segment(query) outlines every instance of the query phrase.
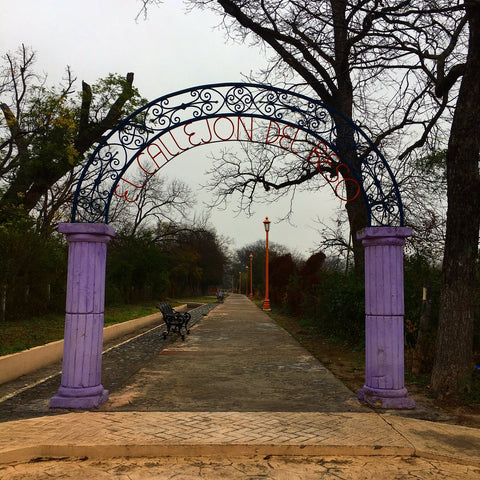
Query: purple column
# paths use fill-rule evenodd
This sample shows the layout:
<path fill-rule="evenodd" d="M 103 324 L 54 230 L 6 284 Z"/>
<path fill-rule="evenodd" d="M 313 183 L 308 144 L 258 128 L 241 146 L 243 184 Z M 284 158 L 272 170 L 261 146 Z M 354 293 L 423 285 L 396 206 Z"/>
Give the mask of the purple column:
<path fill-rule="evenodd" d="M 59 225 L 59 231 L 65 235 L 69 246 L 64 348 L 61 385 L 57 394 L 50 401 L 50 408 L 90 409 L 100 406 L 108 400 L 108 392 L 101 384 L 101 374 L 104 310 L 105 272 L 107 244 L 115 234 L 114 228 L 103 224 L 67 223 Z"/>
<path fill-rule="evenodd" d="M 412 234 L 412 229 L 404 227 L 368 227 L 358 233 L 358 239 L 362 240 L 365 250 L 366 350 L 366 383 L 359 393 L 359 398 L 371 406 L 389 409 L 410 409 L 415 407 L 414 400 L 409 396 L 404 383 L 404 292 L 403 269 L 403 248 L 406 238 Z"/>

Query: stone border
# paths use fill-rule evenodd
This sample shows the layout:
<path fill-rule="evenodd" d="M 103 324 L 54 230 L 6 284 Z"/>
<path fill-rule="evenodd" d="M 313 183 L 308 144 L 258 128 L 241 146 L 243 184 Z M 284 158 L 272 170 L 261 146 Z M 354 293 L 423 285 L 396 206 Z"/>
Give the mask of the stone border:
<path fill-rule="evenodd" d="M 59 340 L 50 343 L 19 352 L 0 357 L 0 384 L 14 380 L 23 375 L 31 373 L 39 369 L 62 359 L 63 355 L 64 340 Z M 104 327 L 103 332 L 103 343 L 152 325 L 160 325 L 163 323 L 161 313 L 157 313 L 147 316 Z M 182 311 L 187 308 L 187 304 L 175 307 L 175 309 Z"/>

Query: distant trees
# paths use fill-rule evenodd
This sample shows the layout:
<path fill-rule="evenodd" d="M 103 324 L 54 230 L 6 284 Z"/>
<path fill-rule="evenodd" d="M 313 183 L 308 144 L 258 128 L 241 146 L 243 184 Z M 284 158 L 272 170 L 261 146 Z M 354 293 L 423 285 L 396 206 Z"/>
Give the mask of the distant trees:
<path fill-rule="evenodd" d="M 345 273 L 342 265 L 333 257 L 328 257 L 322 252 L 315 253 L 305 260 L 282 246 L 272 244 L 269 265 L 269 296 L 273 308 L 295 316 L 302 325 L 308 325 L 328 337 L 332 336 L 347 341 L 353 345 L 362 346 L 364 339 L 365 311 L 364 306 L 364 283 L 353 272 Z M 239 271 L 249 287 L 249 281 L 244 273 L 249 260 L 249 254 L 253 253 L 253 286 L 254 296 L 260 300 L 264 298 L 265 290 L 265 246 L 262 240 L 237 250 L 231 271 L 234 282 L 234 290 L 238 291 Z M 242 294 L 249 294 L 249 288 L 246 290 L 242 285 Z"/>
<path fill-rule="evenodd" d="M 213 229 L 205 227 L 185 226 L 167 237 L 159 236 L 155 228 L 145 229 L 135 235 L 117 235 L 109 246 L 107 268 L 107 301 L 134 302 L 158 299 L 169 296 L 202 295 L 208 293 L 209 286 L 218 287 L 222 286 L 227 257 L 224 244 Z"/>
<path fill-rule="evenodd" d="M 265 252 L 265 240 L 259 240 L 255 242 L 247 245 L 236 250 L 229 269 L 232 273 L 233 279 L 238 291 L 238 273 L 242 272 L 243 276 L 247 276 L 245 267 L 250 266 L 250 254 L 253 255 L 252 261 L 253 269 L 253 291 L 254 295 L 264 295 L 265 283 L 265 265 L 266 261 Z M 277 257 L 290 254 L 285 246 L 270 241 L 269 246 L 269 256 L 270 262 L 274 262 Z"/>
<path fill-rule="evenodd" d="M 42 314 L 64 307 L 66 287 L 65 283 L 67 266 L 65 246 L 60 238 L 53 236 L 47 238 L 35 231 L 31 223 L 26 221 L 0 227 L 0 320 L 25 318 L 31 315 Z"/>
<path fill-rule="evenodd" d="M 175 256 L 183 256 L 188 254 L 196 256 L 196 268 L 198 269 L 196 278 L 190 278 L 188 284 L 183 289 L 187 288 L 194 293 L 207 294 L 210 287 L 222 286 L 225 271 L 227 263 L 227 248 L 223 240 L 213 229 L 203 228 L 191 229 L 179 234 L 171 250 L 174 262 Z M 182 291 L 182 284 L 177 285 L 177 291 Z"/>

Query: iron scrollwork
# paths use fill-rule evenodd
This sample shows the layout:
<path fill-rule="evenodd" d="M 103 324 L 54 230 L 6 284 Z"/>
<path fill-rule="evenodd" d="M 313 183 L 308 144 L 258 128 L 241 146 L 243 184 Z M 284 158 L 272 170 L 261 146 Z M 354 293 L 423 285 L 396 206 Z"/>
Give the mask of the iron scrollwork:
<path fill-rule="evenodd" d="M 199 121 L 212 122 L 222 119 L 244 119 L 261 119 L 299 129 L 330 149 L 352 173 L 352 181 L 358 182 L 362 194 L 367 206 L 369 226 L 403 226 L 403 209 L 398 187 L 392 172 L 385 159 L 374 144 L 358 126 L 322 102 L 297 93 L 264 85 L 231 83 L 193 87 L 161 97 L 140 108 L 107 134 L 88 160 L 82 172 L 77 185 L 72 213 L 72 222 L 99 222 L 108 223 L 108 214 L 111 201 L 121 179 L 135 160 L 140 164 L 140 157 L 145 150 L 154 148 L 156 142 L 160 142 L 173 157 L 187 149 L 179 144 L 174 134 L 180 128 L 189 136 L 189 125 Z M 162 168 L 169 160 L 163 151 L 163 159 L 160 154 L 149 154 L 154 161 L 154 166 L 143 164 L 142 168 L 147 173 Z M 176 154 L 169 151 L 165 138 L 176 143 Z M 195 147 L 191 135 L 189 148 Z M 132 188 L 142 188 L 135 184 Z"/>

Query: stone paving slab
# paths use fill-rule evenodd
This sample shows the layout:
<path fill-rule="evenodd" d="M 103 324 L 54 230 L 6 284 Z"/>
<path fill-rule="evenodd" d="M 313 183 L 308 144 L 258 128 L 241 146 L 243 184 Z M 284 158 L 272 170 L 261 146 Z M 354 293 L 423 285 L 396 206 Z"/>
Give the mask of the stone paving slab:
<path fill-rule="evenodd" d="M 57 456 L 100 458 L 123 456 L 204 455 L 218 454 L 222 451 L 237 455 L 259 454 L 348 455 L 410 455 L 414 453 L 413 445 L 399 434 L 379 416 L 375 414 L 264 412 L 125 412 L 121 413 L 99 412 L 85 412 L 11 422 L 0 424 L 0 462 L 27 461 L 40 456 Z"/>
<path fill-rule="evenodd" d="M 394 415 L 382 415 L 382 417 L 392 428 L 411 444 L 415 446 L 415 454 L 424 458 L 433 458 L 439 460 L 456 461 L 468 464 L 480 466 L 480 430 L 478 429 L 436 422 L 423 421 Z"/>
<path fill-rule="evenodd" d="M 334 456 L 414 456 L 480 467 L 480 430 L 373 413 L 266 412 L 73 412 L 63 415 L 22 420 L 0 424 L 0 463 L 25 462 L 37 457 L 87 457 L 91 459 L 105 459 L 117 457 L 205 456 L 224 454 L 230 456 L 267 455 Z"/>

